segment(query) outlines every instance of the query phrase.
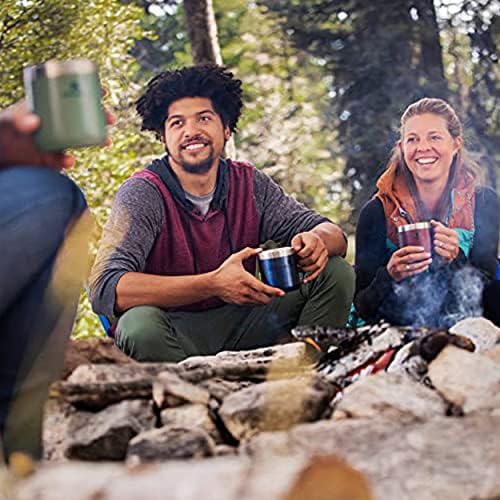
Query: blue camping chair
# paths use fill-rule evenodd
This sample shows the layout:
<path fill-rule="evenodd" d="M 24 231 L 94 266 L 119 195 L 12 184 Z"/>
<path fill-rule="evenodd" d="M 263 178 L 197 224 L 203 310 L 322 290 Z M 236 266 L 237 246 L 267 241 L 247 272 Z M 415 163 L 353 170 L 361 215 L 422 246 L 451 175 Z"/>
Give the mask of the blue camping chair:
<path fill-rule="evenodd" d="M 112 329 L 112 324 L 108 317 L 104 315 L 98 314 L 98 317 L 102 327 L 107 337 L 114 337 L 114 333 Z M 87 295 L 87 297 L 90 297 L 88 285 L 85 285 L 85 291 Z"/>
<path fill-rule="evenodd" d="M 98 315 L 98 317 L 107 337 L 114 337 L 112 330 L 112 325 L 110 321 L 107 316 L 103 315 Z"/>

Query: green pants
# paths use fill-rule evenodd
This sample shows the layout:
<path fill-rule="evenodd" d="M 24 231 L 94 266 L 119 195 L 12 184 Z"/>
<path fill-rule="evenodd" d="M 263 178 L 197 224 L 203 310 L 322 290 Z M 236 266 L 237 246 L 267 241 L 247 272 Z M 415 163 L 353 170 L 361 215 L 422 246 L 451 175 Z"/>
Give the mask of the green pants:
<path fill-rule="evenodd" d="M 201 312 L 176 312 L 150 306 L 140 306 L 132 308 L 122 315 L 118 323 L 116 333 L 116 343 L 121 350 L 131 357 L 139 361 L 168 361 L 177 362 L 194 355 L 210 355 L 225 350 L 239 350 L 252 349 L 272 345 L 281 341 L 290 339 L 289 330 L 298 325 L 344 326 L 348 317 L 354 291 L 354 273 L 350 265 L 341 257 L 331 257 L 320 275 L 310 283 L 302 284 L 299 289 L 275 299 L 267 305 L 253 306 L 243 306 L 228 304 L 218 308 Z"/>

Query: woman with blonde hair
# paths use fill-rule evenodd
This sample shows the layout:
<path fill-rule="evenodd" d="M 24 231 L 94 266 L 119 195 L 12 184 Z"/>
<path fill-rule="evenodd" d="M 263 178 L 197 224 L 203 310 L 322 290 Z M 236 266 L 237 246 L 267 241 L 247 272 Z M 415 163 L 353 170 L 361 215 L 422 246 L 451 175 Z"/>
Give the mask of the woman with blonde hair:
<path fill-rule="evenodd" d="M 499 223 L 499 208 L 496 193 L 483 185 L 480 170 L 467 156 L 463 141 L 462 125 L 455 111 L 446 101 L 434 98 L 423 98 L 409 106 L 401 117 L 400 137 L 395 146 L 387 168 L 377 182 L 377 194 L 362 208 L 356 233 L 356 289 L 354 303 L 358 316 L 367 323 L 384 319 L 394 324 L 404 325 L 448 327 L 464 317 L 482 314 L 483 290 L 494 279 L 497 262 Z M 429 222 L 431 227 L 431 247 L 398 244 L 398 232 L 402 226 L 420 222 Z M 492 301 L 493 287 L 486 292 L 485 302 Z"/>

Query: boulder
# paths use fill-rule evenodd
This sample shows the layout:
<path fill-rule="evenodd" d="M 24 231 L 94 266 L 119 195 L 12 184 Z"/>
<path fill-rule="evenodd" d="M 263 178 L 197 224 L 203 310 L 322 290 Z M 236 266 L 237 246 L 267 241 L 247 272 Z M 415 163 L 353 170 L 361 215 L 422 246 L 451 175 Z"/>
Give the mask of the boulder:
<path fill-rule="evenodd" d="M 360 380 L 345 389 L 343 397 L 337 405 L 332 417 L 336 419 L 351 418 L 374 418 L 393 419 L 399 422 L 424 421 L 435 417 L 445 415 L 446 405 L 443 399 L 434 391 L 427 387 L 412 380 L 409 376 L 399 373 L 392 373 L 380 372 L 374 375 Z"/>
<path fill-rule="evenodd" d="M 247 457 L 221 457 L 208 460 L 184 462 L 172 461 L 162 464 L 143 464 L 139 467 L 118 468 L 111 464 L 85 464 L 69 463 L 43 469 L 36 475 L 17 485 L 14 495 L 16 500 L 53 500 L 59 498 L 66 500 L 136 500 L 142 498 L 150 500 L 259 500 L 338 500 L 371 500 L 366 481 L 361 474 L 339 460 L 332 457 L 311 458 L 298 455 L 291 457 L 269 457 L 265 459 L 253 460 Z"/>
<path fill-rule="evenodd" d="M 85 460 L 124 460 L 129 441 L 142 430 L 151 428 L 154 423 L 150 403 L 146 401 L 123 401 L 97 413 L 83 412 L 75 412 L 69 420 L 67 429 L 68 437 L 63 446 L 66 458 Z"/>
<path fill-rule="evenodd" d="M 138 363 L 136 364 L 100 364 L 80 365 L 70 376 L 66 381 L 57 383 L 53 387 L 53 392 L 57 393 L 68 402 L 80 408 L 96 410 L 126 399 L 150 399 L 152 394 L 152 387 L 153 379 L 160 373 L 167 370 L 175 372 L 178 370 L 177 365 L 172 363 Z"/>
<path fill-rule="evenodd" d="M 266 431 L 287 429 L 298 423 L 312 421 L 318 419 L 326 409 L 334 394 L 334 387 L 322 379 L 311 374 L 310 376 L 283 380 L 278 380 L 267 382 L 243 389 L 226 397 L 219 410 L 219 414 L 229 432 L 238 440 L 248 439 L 259 432 Z"/>
<path fill-rule="evenodd" d="M 209 392 L 211 397 L 218 401 L 220 403 L 225 397 L 234 392 L 236 392 L 244 388 L 251 386 L 253 382 L 245 381 L 239 381 L 227 380 L 220 378 L 214 378 L 199 382 L 199 386 L 205 388 Z"/>
<path fill-rule="evenodd" d="M 199 428 L 175 427 L 164 426 L 164 427 L 144 432 L 138 435 L 130 441 L 127 454 L 127 462 L 131 464 L 136 464 L 148 462 L 155 462 L 174 459 L 199 458 L 211 456 L 215 455 L 215 444 L 208 434 L 203 430 Z"/>
<path fill-rule="evenodd" d="M 204 405 L 208 405 L 210 394 L 207 390 L 184 380 L 174 373 L 170 372 L 162 372 L 153 380 L 153 400 L 158 408 L 164 408 L 176 406 L 187 403 L 196 403 Z"/>
<path fill-rule="evenodd" d="M 299 425 L 287 432 L 262 433 L 244 445 L 244 450 L 259 459 L 274 453 L 280 456 L 293 456 L 298 453 L 306 453 L 312 455 L 336 455 L 364 474 L 368 479 L 376 498 L 387 500 L 409 499 L 414 500 L 465 500 L 497 498 L 500 493 L 500 418 L 489 415 L 475 415 L 467 417 L 440 417 L 429 421 L 403 424 L 391 419 L 360 419 L 332 420 Z"/>
<path fill-rule="evenodd" d="M 500 344 L 497 344 L 492 348 L 484 352 L 484 355 L 492 360 L 498 364 L 500 364 Z"/>
<path fill-rule="evenodd" d="M 476 351 L 481 352 L 491 349 L 497 342 L 500 342 L 500 328 L 496 326 L 490 321 L 482 317 L 471 317 L 460 321 L 453 326 L 450 330 L 450 332 L 470 338 L 474 343 L 476 347 Z"/>
<path fill-rule="evenodd" d="M 209 434 L 216 442 L 221 442 L 221 438 L 214 423 L 209 414 L 209 411 L 207 406 L 203 404 L 187 404 L 178 407 L 165 409 L 161 412 L 160 417 L 162 426 L 188 428 L 198 428 L 203 430 Z"/>
<path fill-rule="evenodd" d="M 448 401 L 461 408 L 465 414 L 480 411 L 500 409 L 500 365 L 486 356 L 465 351 L 448 345 L 430 365 L 428 375 L 433 385 Z"/>

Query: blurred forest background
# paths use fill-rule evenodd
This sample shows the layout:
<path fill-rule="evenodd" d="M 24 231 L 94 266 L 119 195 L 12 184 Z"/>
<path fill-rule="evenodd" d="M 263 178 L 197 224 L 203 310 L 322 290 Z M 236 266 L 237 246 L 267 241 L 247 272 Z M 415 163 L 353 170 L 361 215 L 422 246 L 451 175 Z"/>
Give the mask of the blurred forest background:
<path fill-rule="evenodd" d="M 107 102 L 119 119 L 112 131 L 113 147 L 76 152 L 78 164 L 68 173 L 82 186 L 97 221 L 94 250 L 116 189 L 129 176 L 163 151 L 153 137 L 140 132 L 133 104 L 150 77 L 162 70 L 205 60 L 222 61 L 245 83 L 245 108 L 235 140 L 235 157 L 252 161 L 303 202 L 338 221 L 352 234 L 360 208 L 374 192 L 375 181 L 382 171 L 398 134 L 399 117 L 408 104 L 423 96 L 443 97 L 452 103 L 465 123 L 467 144 L 486 171 L 489 183 L 497 188 L 500 153 L 500 112 L 498 89 L 499 0 L 337 0 L 1 0 L 0 9 L 0 108 L 23 97 L 22 67 L 54 58 L 88 57 L 99 64 L 102 83 L 109 91 Z M 74 334 L 75 338 L 102 333 L 83 294 Z"/>

